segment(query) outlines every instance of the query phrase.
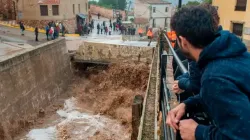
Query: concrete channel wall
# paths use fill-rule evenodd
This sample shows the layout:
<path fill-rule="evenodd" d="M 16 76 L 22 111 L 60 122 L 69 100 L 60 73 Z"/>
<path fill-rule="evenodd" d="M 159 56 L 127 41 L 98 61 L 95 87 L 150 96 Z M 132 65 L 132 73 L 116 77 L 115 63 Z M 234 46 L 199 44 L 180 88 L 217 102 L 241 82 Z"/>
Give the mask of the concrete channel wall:
<path fill-rule="evenodd" d="M 130 61 L 138 61 L 151 63 L 153 54 L 154 52 L 154 47 L 146 47 L 132 46 L 122 45 L 110 44 L 102 43 L 88 42 L 84 42 L 83 45 L 80 45 L 79 49 L 76 54 L 74 58 L 75 58 L 75 61 L 88 62 L 112 63 L 119 62 L 123 60 Z"/>
<path fill-rule="evenodd" d="M 25 127 L 22 125 L 28 125 L 28 123 L 37 117 L 38 112 L 49 105 L 51 101 L 52 101 L 67 88 L 72 75 L 70 68 L 70 60 L 68 55 L 67 55 L 65 39 L 59 39 L 57 40 L 48 42 L 44 44 L 38 46 L 34 49 L 25 51 L 10 58 L 0 62 L 0 131 L 4 131 L 5 135 L 5 139 L 8 134 L 10 138 L 19 128 Z"/>
<path fill-rule="evenodd" d="M 144 100 L 142 113 L 140 125 L 139 129 L 138 136 L 137 140 L 157 140 L 161 138 L 159 138 L 160 130 L 160 125 L 158 124 L 159 106 L 160 86 L 160 62 L 159 58 L 160 54 L 158 44 L 155 50 L 154 55 L 154 56 L 152 61 L 150 75 L 147 88 L 146 93 Z"/>

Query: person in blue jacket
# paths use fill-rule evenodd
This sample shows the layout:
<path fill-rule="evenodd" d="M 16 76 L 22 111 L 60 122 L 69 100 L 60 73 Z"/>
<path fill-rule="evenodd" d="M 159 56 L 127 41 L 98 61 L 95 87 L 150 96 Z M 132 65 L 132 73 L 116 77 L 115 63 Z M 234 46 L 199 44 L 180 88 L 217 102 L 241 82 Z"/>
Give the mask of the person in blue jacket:
<path fill-rule="evenodd" d="M 196 62 L 191 60 L 188 60 L 189 66 L 189 72 L 183 74 L 178 77 L 177 78 L 174 85 L 173 84 L 173 89 L 175 93 L 179 92 L 183 92 L 180 90 L 183 90 L 187 92 L 191 92 L 195 94 L 198 94 L 200 90 L 200 83 L 201 73 L 197 66 Z"/>
<path fill-rule="evenodd" d="M 250 72 L 250 55 L 247 51 L 246 47 L 236 35 L 224 30 L 218 32 L 214 30 L 212 18 L 212 15 L 204 8 L 196 6 L 190 7 L 183 7 L 174 14 L 171 20 L 171 26 L 177 35 L 177 41 L 183 53 L 186 57 L 195 61 L 202 74 L 200 92 L 195 96 L 188 99 L 170 111 L 167 117 L 167 124 L 176 130 L 180 130 L 181 137 L 185 140 L 250 140 L 250 101 L 249 103 L 250 95 Z M 204 125 L 198 124 L 192 119 L 180 120 L 184 113 L 196 104 L 200 104 L 212 120 L 212 124 L 208 126 Z"/>

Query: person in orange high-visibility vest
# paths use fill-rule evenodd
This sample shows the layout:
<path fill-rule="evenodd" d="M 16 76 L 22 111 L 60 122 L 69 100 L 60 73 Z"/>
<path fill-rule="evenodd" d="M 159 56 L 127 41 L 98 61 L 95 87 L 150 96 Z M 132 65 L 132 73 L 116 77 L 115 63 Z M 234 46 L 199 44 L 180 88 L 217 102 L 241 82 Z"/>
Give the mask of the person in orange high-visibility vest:
<path fill-rule="evenodd" d="M 140 28 L 139 27 L 138 32 L 141 38 L 143 35 L 143 30 L 144 29 Z"/>
<path fill-rule="evenodd" d="M 148 35 L 149 43 L 148 45 L 149 47 L 153 38 L 153 35 L 152 28 L 149 28 L 148 32 L 147 33 L 147 37 Z"/>
<path fill-rule="evenodd" d="M 176 39 L 177 37 L 175 32 L 173 31 L 169 31 L 171 32 L 167 32 L 167 35 L 171 42 L 172 47 L 174 48 L 175 47 Z"/>

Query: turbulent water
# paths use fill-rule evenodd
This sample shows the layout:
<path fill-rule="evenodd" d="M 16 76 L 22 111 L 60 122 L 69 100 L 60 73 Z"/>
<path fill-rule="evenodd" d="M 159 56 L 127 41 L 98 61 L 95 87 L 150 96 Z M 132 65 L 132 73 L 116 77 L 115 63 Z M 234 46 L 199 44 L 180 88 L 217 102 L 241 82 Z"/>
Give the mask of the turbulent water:
<path fill-rule="evenodd" d="M 58 124 L 54 126 L 51 126 L 47 128 L 39 129 L 34 129 L 29 132 L 26 136 L 25 140 L 56 140 L 61 139 L 80 140 L 84 140 L 91 139 L 95 137 L 97 137 L 97 135 L 103 135 L 98 139 L 107 139 L 104 137 L 111 137 L 115 139 L 120 139 L 119 137 L 127 139 L 130 137 L 123 132 L 123 128 L 120 124 L 119 122 L 110 119 L 104 116 L 99 115 L 95 115 L 88 113 L 80 112 L 78 107 L 77 109 L 76 105 L 76 99 L 72 97 L 64 102 L 64 109 L 56 111 L 58 112 L 56 113 L 60 116 L 60 120 Z"/>
<path fill-rule="evenodd" d="M 134 63 L 111 64 L 108 67 L 98 66 L 89 67 L 83 74 L 78 73 L 65 93 L 68 95 L 75 96 L 62 101 L 56 110 L 52 108 L 53 112 L 49 112 L 51 108 L 45 109 L 45 113 L 47 117 L 43 118 L 42 119 L 38 126 L 30 131 L 25 135 L 23 140 L 131 140 L 132 124 L 132 108 L 131 108 L 133 101 L 135 95 L 141 95 L 143 96 L 147 87 L 149 72 L 149 65 L 145 63 Z M 55 103 L 55 104 L 57 108 L 57 103 Z M 64 105 L 62 106 L 63 101 Z"/>

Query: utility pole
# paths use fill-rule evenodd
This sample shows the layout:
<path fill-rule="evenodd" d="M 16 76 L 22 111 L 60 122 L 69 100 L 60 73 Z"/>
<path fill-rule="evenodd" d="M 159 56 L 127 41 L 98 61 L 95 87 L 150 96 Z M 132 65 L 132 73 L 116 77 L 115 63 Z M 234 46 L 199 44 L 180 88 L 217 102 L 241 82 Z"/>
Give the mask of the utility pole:
<path fill-rule="evenodd" d="M 179 0 L 178 9 L 182 7 L 182 0 Z"/>

